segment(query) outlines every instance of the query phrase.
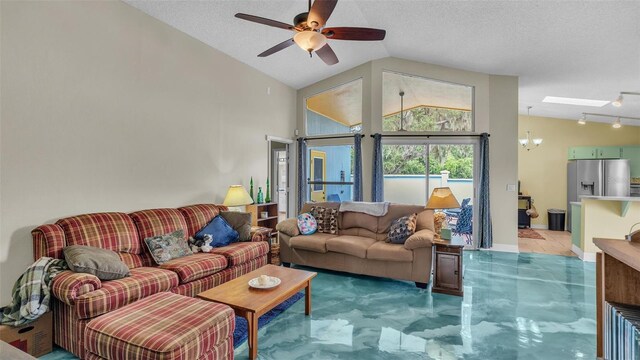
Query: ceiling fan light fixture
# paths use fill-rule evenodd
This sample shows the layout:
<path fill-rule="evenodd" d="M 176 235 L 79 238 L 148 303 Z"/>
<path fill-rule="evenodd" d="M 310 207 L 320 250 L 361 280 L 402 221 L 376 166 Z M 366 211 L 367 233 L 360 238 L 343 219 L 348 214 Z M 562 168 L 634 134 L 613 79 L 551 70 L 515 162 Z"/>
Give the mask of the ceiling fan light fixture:
<path fill-rule="evenodd" d="M 319 49 L 323 47 L 326 43 L 326 37 L 322 34 L 318 32 L 311 30 L 306 30 L 297 33 L 293 38 L 294 42 L 301 48 L 306 51 L 310 53 Z"/>

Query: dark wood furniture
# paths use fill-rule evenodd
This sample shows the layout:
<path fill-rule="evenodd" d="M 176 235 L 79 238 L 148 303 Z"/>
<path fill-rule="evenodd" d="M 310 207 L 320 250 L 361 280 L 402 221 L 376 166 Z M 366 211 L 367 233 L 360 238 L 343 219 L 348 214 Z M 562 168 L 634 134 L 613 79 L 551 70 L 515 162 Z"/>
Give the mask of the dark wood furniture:
<path fill-rule="evenodd" d="M 258 346 L 257 347 L 258 321 L 259 317 L 269 311 L 282 302 L 303 289 L 305 290 L 305 315 L 311 315 L 311 281 L 318 273 L 272 265 L 267 265 L 230 281 L 198 294 L 198 297 L 205 300 L 223 303 L 231 307 L 237 315 L 247 319 L 248 329 L 249 358 L 254 360 L 257 356 Z M 248 284 L 248 280 L 264 275 L 279 277 L 282 283 L 272 289 L 253 289 Z"/>
<path fill-rule="evenodd" d="M 531 220 L 530 216 L 525 212 L 530 209 L 531 209 L 532 205 L 532 201 L 530 196 L 518 195 L 518 228 L 531 228 Z"/>
<path fill-rule="evenodd" d="M 640 242 L 622 240 L 594 238 L 593 243 L 603 251 L 596 253 L 596 309 L 597 331 L 597 357 L 603 357 L 604 321 L 604 302 L 612 302 L 640 306 Z"/>
<path fill-rule="evenodd" d="M 452 295 L 463 296 L 463 252 L 464 244 L 458 243 L 454 241 L 448 241 L 439 239 L 434 241 L 434 280 L 432 292 Z"/>

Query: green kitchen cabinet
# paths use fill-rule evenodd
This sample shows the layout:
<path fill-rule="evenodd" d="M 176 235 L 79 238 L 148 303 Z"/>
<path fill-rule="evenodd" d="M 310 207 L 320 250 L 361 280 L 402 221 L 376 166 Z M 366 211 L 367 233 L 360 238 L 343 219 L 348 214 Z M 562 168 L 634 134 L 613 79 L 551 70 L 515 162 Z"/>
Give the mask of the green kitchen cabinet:
<path fill-rule="evenodd" d="M 573 147 L 569 148 L 569 160 L 588 159 L 618 159 L 622 157 L 622 147 L 618 146 L 602 146 L 598 147 L 594 146 L 583 146 L 579 147 Z"/>
<path fill-rule="evenodd" d="M 623 146 L 622 149 L 622 158 L 630 160 L 631 177 L 640 177 L 640 146 Z"/>
<path fill-rule="evenodd" d="M 600 159 L 617 159 L 621 158 L 622 154 L 622 147 L 618 146 L 610 146 L 606 147 L 598 147 L 597 150 L 597 158 Z"/>
<path fill-rule="evenodd" d="M 585 146 L 581 147 L 575 147 L 569 148 L 569 160 L 586 159 L 596 159 L 597 157 L 597 151 L 596 147 L 590 147 Z"/>

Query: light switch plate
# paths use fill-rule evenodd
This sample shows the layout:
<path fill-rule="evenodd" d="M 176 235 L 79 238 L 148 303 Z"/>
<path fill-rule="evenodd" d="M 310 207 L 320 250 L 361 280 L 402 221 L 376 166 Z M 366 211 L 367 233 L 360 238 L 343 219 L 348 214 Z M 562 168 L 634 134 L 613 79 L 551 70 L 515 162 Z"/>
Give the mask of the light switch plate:
<path fill-rule="evenodd" d="M 511 192 L 515 192 L 516 190 L 516 185 L 514 184 L 507 184 L 507 191 Z"/>

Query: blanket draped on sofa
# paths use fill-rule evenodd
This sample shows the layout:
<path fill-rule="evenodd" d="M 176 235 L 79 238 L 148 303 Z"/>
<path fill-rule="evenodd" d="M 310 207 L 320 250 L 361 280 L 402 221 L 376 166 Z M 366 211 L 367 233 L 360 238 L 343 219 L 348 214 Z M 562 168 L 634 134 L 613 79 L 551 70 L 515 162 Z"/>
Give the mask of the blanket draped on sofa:
<path fill-rule="evenodd" d="M 39 317 L 48 311 L 51 297 L 50 284 L 55 276 L 68 268 L 64 260 L 47 257 L 42 257 L 30 266 L 27 269 L 18 279 L 14 285 L 12 292 L 13 296 L 11 304 L 3 309 L 0 320 L 0 324 L 15 326 L 19 326 L 37 319 Z"/>

